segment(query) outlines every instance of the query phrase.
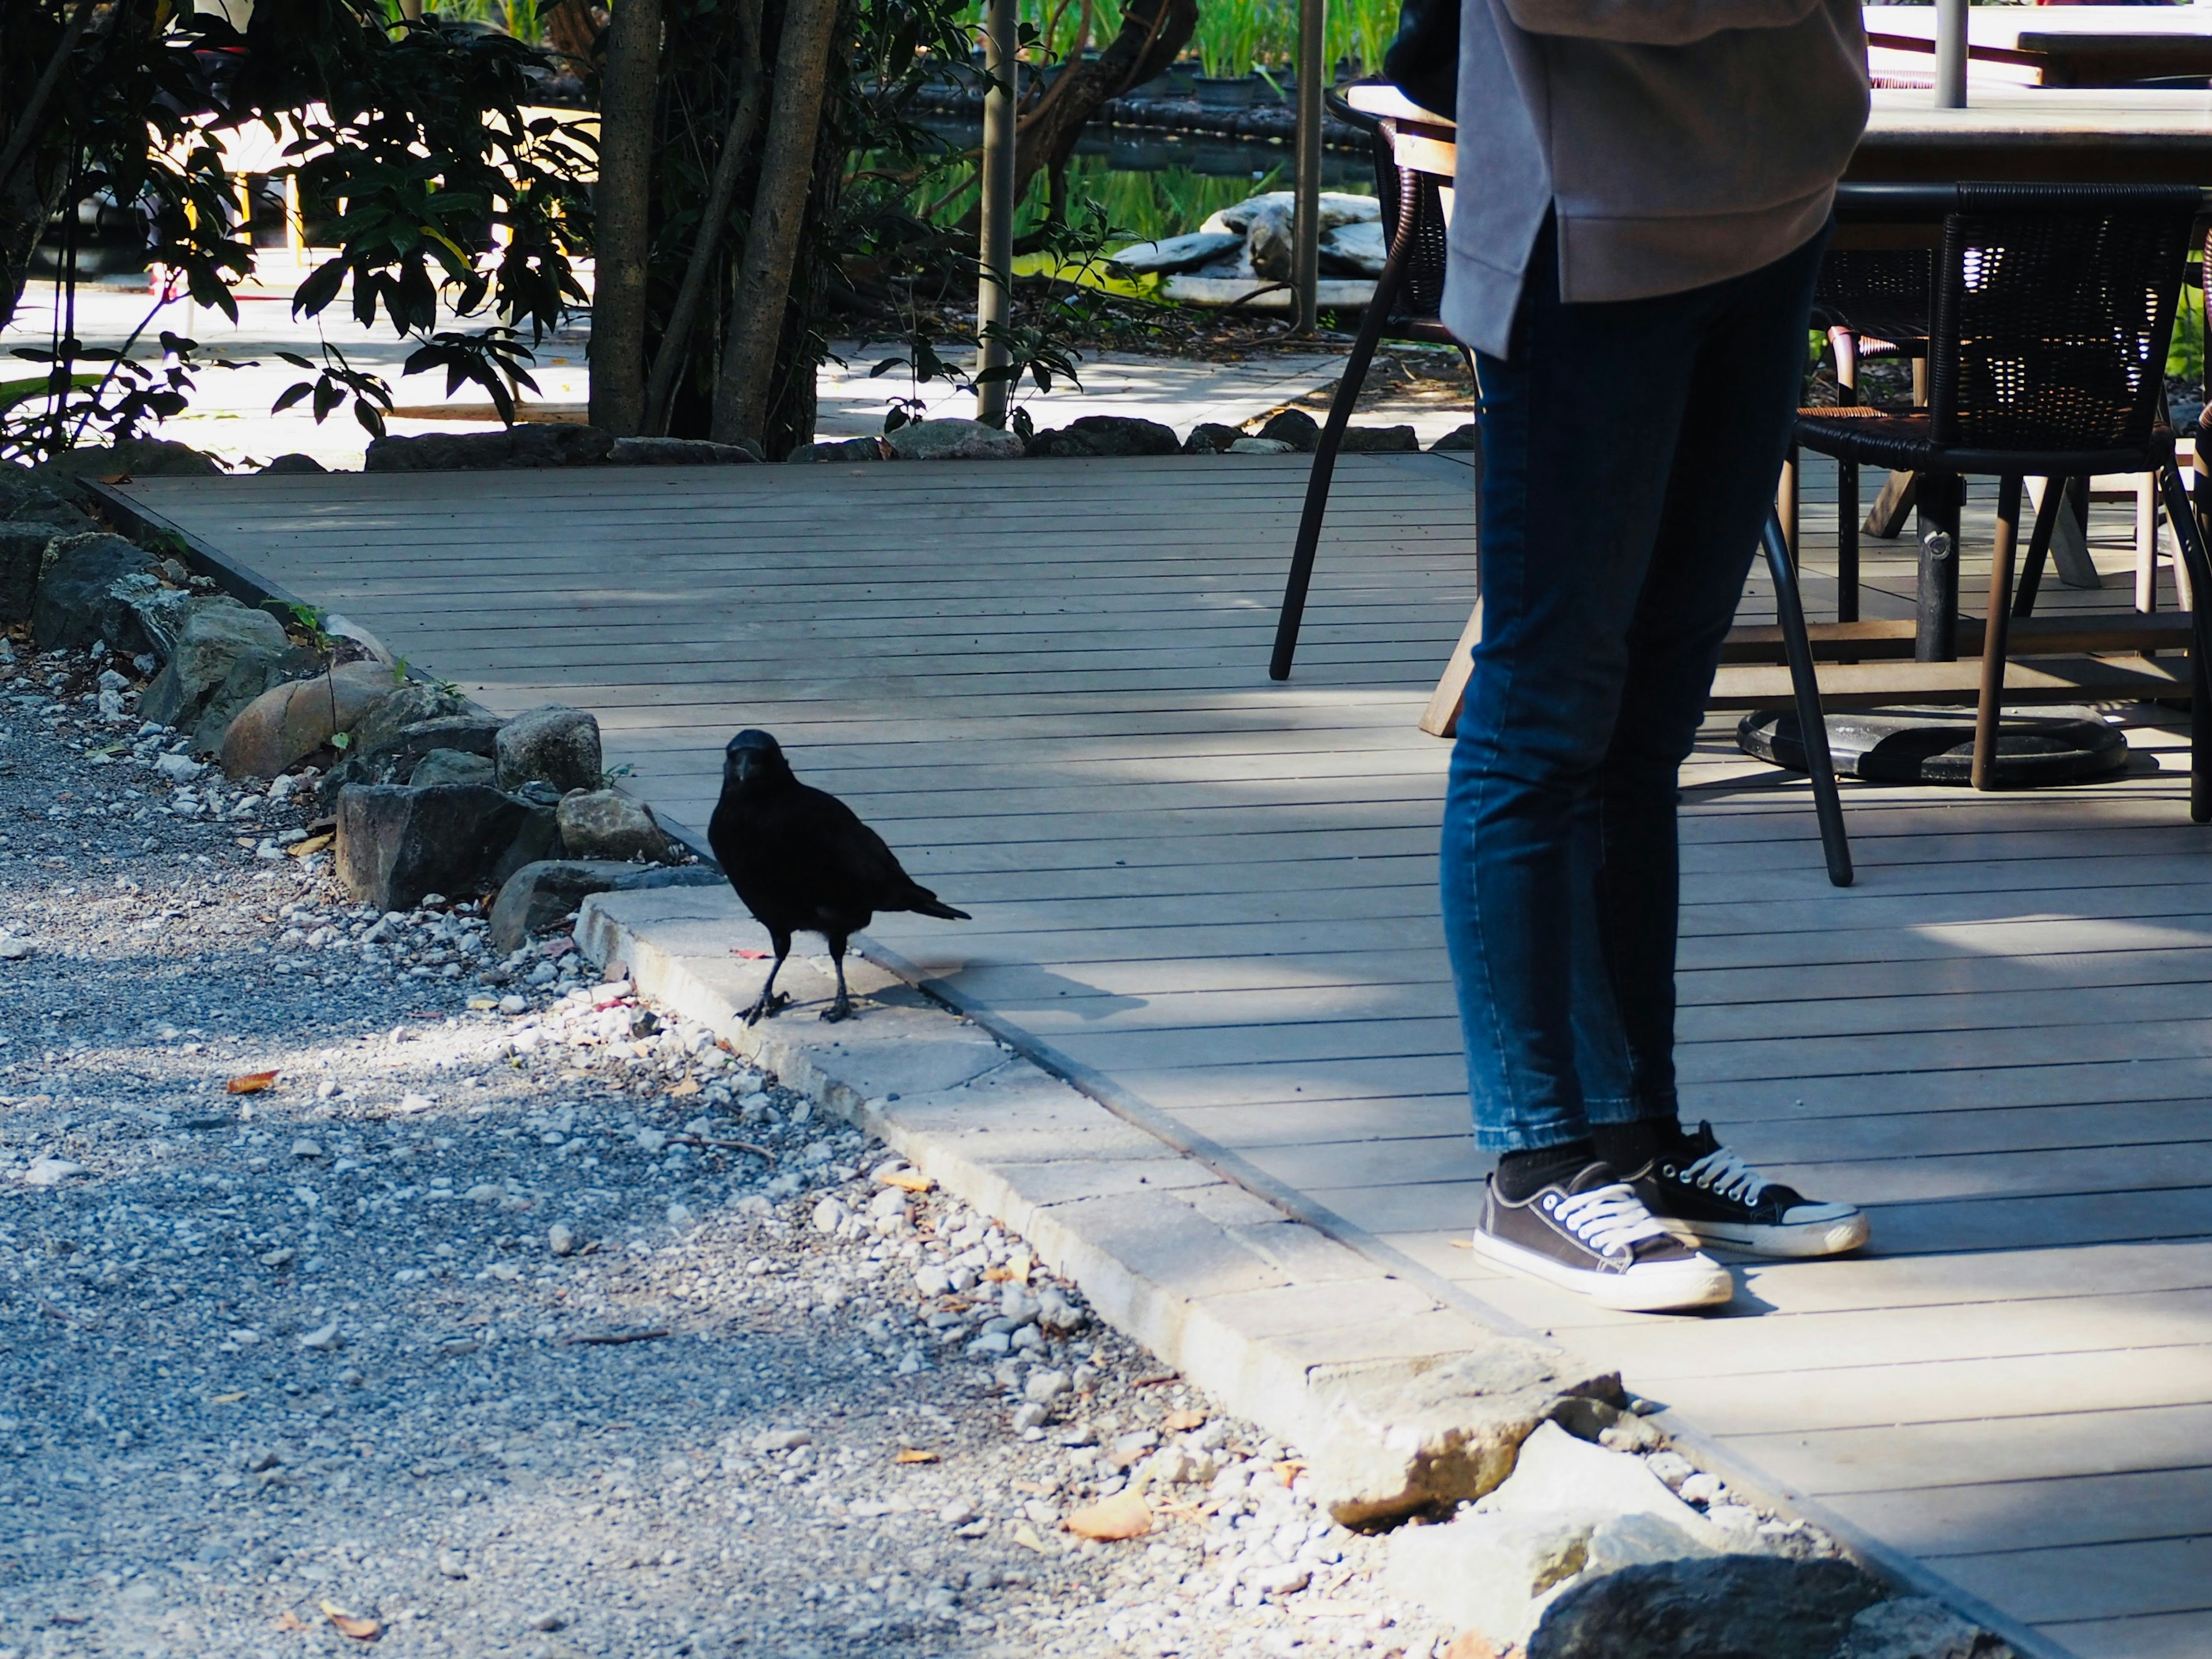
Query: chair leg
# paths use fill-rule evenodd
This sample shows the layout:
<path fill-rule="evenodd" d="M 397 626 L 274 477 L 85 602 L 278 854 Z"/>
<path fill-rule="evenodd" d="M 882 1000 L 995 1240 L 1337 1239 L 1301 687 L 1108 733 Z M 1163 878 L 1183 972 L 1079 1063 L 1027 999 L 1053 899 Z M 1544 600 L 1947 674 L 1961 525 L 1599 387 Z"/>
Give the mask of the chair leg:
<path fill-rule="evenodd" d="M 2191 608 L 2192 650 L 2191 818 L 2197 823 L 2212 822 L 2212 612 L 2202 604 Z M 2170 461 L 2160 471 L 2160 481 L 2166 510 L 2194 594 L 2200 599 L 2212 599 L 2212 573 L 2188 495 L 2181 483 L 2178 470 Z"/>
<path fill-rule="evenodd" d="M 1988 603 L 1985 612 L 1981 676 L 1971 771 L 1971 785 L 1978 791 L 1994 787 L 1994 769 L 2002 714 L 2008 629 L 2023 479 L 2009 473 L 2000 479 Z"/>
<path fill-rule="evenodd" d="M 1778 514 L 1771 514 L 1764 530 L 1763 546 L 1775 591 L 1777 615 L 1784 635 L 1801 732 L 1829 878 L 1835 886 L 1852 885 L 1854 872 L 1800 593 Z"/>
<path fill-rule="evenodd" d="M 2038 508 L 2011 612 L 2014 619 L 2032 616 L 2045 567 L 2050 553 L 2066 495 L 2062 479 L 2045 478 L 2042 499 Z"/>
<path fill-rule="evenodd" d="M 1839 623 L 1859 621 L 1860 562 L 1858 491 L 1859 470 L 1856 462 L 1838 462 L 1838 584 L 1837 614 Z"/>
<path fill-rule="evenodd" d="M 1271 678 L 1279 682 L 1288 678 L 1297 641 L 1334 466 L 1343 437 L 1377 344 L 1401 286 L 1413 241 L 1413 230 L 1419 205 L 1419 173 L 1403 169 L 1397 231 L 1354 343 L 1314 454 L 1297 542 L 1286 583 L 1269 671 Z"/>
<path fill-rule="evenodd" d="M 2154 613 L 2158 607 L 2156 586 L 2159 522 L 2158 489 L 2155 475 L 2145 474 L 2136 478 L 2136 495 L 2135 608 L 2139 613 Z"/>

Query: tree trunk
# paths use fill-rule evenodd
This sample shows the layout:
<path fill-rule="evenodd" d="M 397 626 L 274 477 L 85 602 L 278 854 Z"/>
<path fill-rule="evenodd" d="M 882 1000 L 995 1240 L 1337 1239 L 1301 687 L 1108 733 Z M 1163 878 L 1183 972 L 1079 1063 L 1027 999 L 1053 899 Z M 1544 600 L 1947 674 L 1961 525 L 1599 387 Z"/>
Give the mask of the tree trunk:
<path fill-rule="evenodd" d="M 32 261 L 46 226 L 58 204 L 65 170 L 54 167 L 50 188 L 40 190 L 35 157 L 17 168 L 11 181 L 0 188 L 0 331 L 9 327 L 28 278 Z"/>
<path fill-rule="evenodd" d="M 595 277 L 590 350 L 591 381 L 590 423 L 619 436 L 637 436 L 646 429 L 645 349 L 650 225 L 652 137 L 661 39 L 660 0 L 621 0 L 611 27 L 601 103 L 601 133 L 596 206 Z"/>
<path fill-rule="evenodd" d="M 682 372 L 692 329 L 703 302 L 743 168 L 757 124 L 764 81 L 761 43 L 763 0 L 740 0 L 738 13 L 739 46 L 736 103 L 714 175 L 698 234 L 665 331 L 656 349 L 646 392 L 646 418 L 650 432 L 665 436 L 678 380 Z"/>
<path fill-rule="evenodd" d="M 568 61 L 569 67 L 580 76 L 590 70 L 599 50 L 599 28 L 586 0 L 559 0 L 542 13 L 545 45 Z"/>
<path fill-rule="evenodd" d="M 792 280 L 816 164 L 820 119 L 841 0 L 791 0 L 782 22 L 768 135 L 743 258 L 732 303 L 730 331 L 715 393 L 711 436 L 723 443 L 763 434 L 779 341 L 784 335 Z"/>
<path fill-rule="evenodd" d="M 1085 125 L 1105 102 L 1141 86 L 1170 66 L 1188 44 L 1198 20 L 1198 0 L 1132 0 L 1117 35 L 1096 60 L 1080 57 L 1066 64 L 1036 106 L 1024 115 L 1018 126 L 1015 196 L 1018 201 L 1038 171 L 1063 169 Z"/>

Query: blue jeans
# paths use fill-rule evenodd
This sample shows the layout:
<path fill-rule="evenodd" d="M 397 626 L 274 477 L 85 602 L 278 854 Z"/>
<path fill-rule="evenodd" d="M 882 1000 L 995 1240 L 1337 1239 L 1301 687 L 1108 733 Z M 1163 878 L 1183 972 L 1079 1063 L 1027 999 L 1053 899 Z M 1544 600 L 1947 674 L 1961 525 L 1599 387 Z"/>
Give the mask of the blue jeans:
<path fill-rule="evenodd" d="M 1674 985 L 1679 882 L 1676 817 L 1679 767 L 1692 750 L 1715 672 L 1779 476 L 1807 360 L 1808 308 L 1826 234 L 1759 271 L 1687 292 L 1626 302 L 1565 304 L 1558 298 L 1551 230 L 1535 250 L 1509 361 L 1481 356 L 1481 584 L 1485 617 L 1452 757 L 1441 854 L 1442 909 L 1462 1016 L 1478 1145 L 1494 1152 L 1539 1150 L 1584 1138 L 1592 1125 L 1675 1117 Z"/>

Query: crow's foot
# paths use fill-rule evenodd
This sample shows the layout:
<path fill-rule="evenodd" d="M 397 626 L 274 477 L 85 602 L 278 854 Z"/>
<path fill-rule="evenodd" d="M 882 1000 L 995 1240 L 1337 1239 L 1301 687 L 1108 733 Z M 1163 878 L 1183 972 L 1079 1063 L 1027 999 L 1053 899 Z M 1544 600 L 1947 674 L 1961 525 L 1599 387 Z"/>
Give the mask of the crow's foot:
<path fill-rule="evenodd" d="M 830 1006 L 820 1014 L 819 1018 L 825 1022 L 839 1022 L 852 1017 L 854 1011 L 850 1000 L 842 989 Z"/>
<path fill-rule="evenodd" d="M 773 1018 L 776 1012 L 789 1004 L 791 999 L 787 994 L 776 993 L 772 996 L 765 994 L 743 1015 L 743 1023 L 750 1027 L 764 1018 Z"/>

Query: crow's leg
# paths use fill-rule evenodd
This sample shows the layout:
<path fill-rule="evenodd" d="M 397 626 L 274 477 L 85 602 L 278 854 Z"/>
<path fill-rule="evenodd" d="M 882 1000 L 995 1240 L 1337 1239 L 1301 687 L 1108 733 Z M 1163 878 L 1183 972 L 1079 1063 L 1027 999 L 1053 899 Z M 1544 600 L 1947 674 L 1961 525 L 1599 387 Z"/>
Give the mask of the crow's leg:
<path fill-rule="evenodd" d="M 791 1000 L 787 994 L 777 994 L 774 989 L 776 978 L 789 952 L 791 943 L 790 933 L 771 933 L 771 939 L 775 951 L 775 958 L 766 981 L 756 1002 L 743 1016 L 744 1023 L 749 1026 L 763 1018 L 771 1018 Z"/>
<path fill-rule="evenodd" d="M 830 1006 L 819 1016 L 823 1020 L 833 1022 L 842 1021 L 852 1016 L 854 1012 L 848 991 L 843 964 L 847 940 L 840 937 L 830 937 L 829 940 L 836 980 L 836 993 Z"/>

